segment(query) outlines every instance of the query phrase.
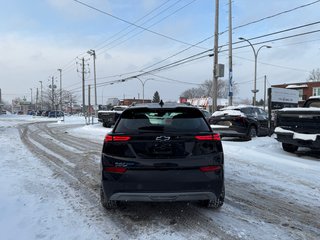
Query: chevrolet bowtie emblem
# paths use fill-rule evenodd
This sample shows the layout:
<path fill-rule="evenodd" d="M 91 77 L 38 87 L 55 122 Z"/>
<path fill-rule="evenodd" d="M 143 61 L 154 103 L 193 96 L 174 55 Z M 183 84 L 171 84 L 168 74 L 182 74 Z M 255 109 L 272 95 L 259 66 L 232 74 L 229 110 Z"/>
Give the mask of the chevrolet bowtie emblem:
<path fill-rule="evenodd" d="M 166 136 L 158 136 L 160 137 L 156 137 L 156 141 L 166 141 L 170 140 L 170 137 Z"/>

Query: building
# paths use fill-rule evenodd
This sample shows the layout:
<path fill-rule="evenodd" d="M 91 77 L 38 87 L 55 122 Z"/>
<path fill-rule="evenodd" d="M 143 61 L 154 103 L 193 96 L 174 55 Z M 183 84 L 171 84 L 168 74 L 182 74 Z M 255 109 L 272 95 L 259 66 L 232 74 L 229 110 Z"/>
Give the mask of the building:
<path fill-rule="evenodd" d="M 12 113 L 21 114 L 26 114 L 33 109 L 32 106 L 31 102 L 26 101 L 25 97 L 24 99 L 17 98 L 17 99 L 12 100 Z"/>
<path fill-rule="evenodd" d="M 270 87 L 276 88 L 280 88 L 293 89 L 299 91 L 299 106 L 302 106 L 305 100 L 312 96 L 320 96 L 320 82 L 301 82 L 299 83 L 281 84 L 277 85 L 273 85 Z"/>

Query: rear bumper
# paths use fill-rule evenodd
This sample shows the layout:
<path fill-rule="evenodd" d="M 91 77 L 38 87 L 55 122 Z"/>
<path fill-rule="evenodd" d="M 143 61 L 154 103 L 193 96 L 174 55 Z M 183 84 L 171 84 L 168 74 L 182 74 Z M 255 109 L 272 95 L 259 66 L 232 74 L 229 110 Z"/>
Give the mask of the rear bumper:
<path fill-rule="evenodd" d="M 282 143 L 291 144 L 300 147 L 305 147 L 313 149 L 320 149 L 320 136 L 317 136 L 315 140 L 308 140 L 307 137 L 305 139 L 301 139 L 304 137 L 302 136 L 301 135 L 307 135 L 305 134 L 301 134 L 300 133 L 301 138 L 296 138 L 294 137 L 294 133 L 283 133 L 275 132 L 277 135 L 276 140 Z"/>
<path fill-rule="evenodd" d="M 223 167 L 219 170 L 214 172 L 208 172 L 204 173 L 197 169 L 179 170 L 129 170 L 123 174 L 111 173 L 102 172 L 102 183 L 103 191 L 106 197 L 111 200 L 126 201 L 168 202 L 179 201 L 212 200 L 214 200 L 222 194 L 224 182 Z"/>
<path fill-rule="evenodd" d="M 133 201 L 154 202 L 162 202 L 183 201 L 195 201 L 197 200 L 216 199 L 216 195 L 211 192 L 188 192 L 166 193 L 131 193 L 119 192 L 121 193 L 116 193 L 112 195 L 111 194 L 110 200 L 123 201 Z"/>
<path fill-rule="evenodd" d="M 222 137 L 246 137 L 247 135 L 247 129 L 241 129 L 237 130 L 231 129 L 217 129 L 213 128 L 212 130 L 216 133 L 220 133 L 218 134 Z"/>

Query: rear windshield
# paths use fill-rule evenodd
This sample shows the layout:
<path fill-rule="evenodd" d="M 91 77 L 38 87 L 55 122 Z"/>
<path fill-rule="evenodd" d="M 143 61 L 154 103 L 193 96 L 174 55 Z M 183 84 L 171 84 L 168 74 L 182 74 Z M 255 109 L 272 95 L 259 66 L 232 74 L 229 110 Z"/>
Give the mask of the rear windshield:
<path fill-rule="evenodd" d="M 211 131 L 204 118 L 200 110 L 191 108 L 187 109 L 183 108 L 169 109 L 155 109 L 143 108 L 141 109 L 133 109 L 125 111 L 121 116 L 120 120 L 118 124 L 114 130 L 115 133 L 120 133 L 155 132 L 206 132 Z"/>

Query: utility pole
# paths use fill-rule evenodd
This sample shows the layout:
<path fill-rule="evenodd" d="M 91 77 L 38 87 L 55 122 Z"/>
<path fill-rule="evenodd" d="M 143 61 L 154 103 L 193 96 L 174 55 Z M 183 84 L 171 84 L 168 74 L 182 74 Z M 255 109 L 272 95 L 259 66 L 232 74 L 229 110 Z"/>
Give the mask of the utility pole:
<path fill-rule="evenodd" d="M 31 99 L 31 106 L 33 102 L 33 98 L 32 89 L 31 87 L 30 90 L 31 96 L 30 94 L 31 98 L 30 101 Z"/>
<path fill-rule="evenodd" d="M 59 103 L 60 107 L 60 111 L 62 111 L 62 69 L 56 69 L 59 71 L 60 75 L 60 99 Z"/>
<path fill-rule="evenodd" d="M 36 109 L 34 110 L 38 111 L 38 101 L 39 95 L 38 88 L 36 88 Z"/>
<path fill-rule="evenodd" d="M 42 81 L 38 81 L 40 82 L 40 97 L 41 105 L 40 103 L 41 109 L 42 111 L 43 109 L 43 92 Z"/>
<path fill-rule="evenodd" d="M 55 110 L 54 101 L 54 76 L 52 76 L 52 82 L 51 86 L 52 92 L 52 110 Z"/>
<path fill-rule="evenodd" d="M 231 106 L 232 106 L 233 96 L 233 75 L 232 58 L 232 0 L 229 0 L 229 94 L 228 105 Z"/>
<path fill-rule="evenodd" d="M 86 119 L 85 106 L 85 67 L 84 63 L 85 61 L 83 57 L 82 59 L 82 95 L 83 103 L 82 103 L 83 105 L 82 110 L 83 114 L 85 117 Z"/>
<path fill-rule="evenodd" d="M 212 94 L 212 112 L 216 111 L 217 109 L 217 96 L 218 96 L 217 92 L 218 88 L 217 89 L 218 81 L 218 76 L 217 72 L 218 62 L 218 34 L 219 28 L 218 30 L 219 24 L 219 0 L 216 0 L 215 3 L 215 25 L 214 44 L 214 56 L 213 71 L 213 75 Z"/>
<path fill-rule="evenodd" d="M 264 79 L 264 111 L 266 107 L 266 79 L 267 79 L 265 74 Z"/>
<path fill-rule="evenodd" d="M 94 88 L 95 100 L 94 104 L 96 105 L 94 105 L 95 107 L 94 106 L 95 112 L 95 117 L 97 117 L 97 93 L 96 78 L 96 54 L 95 50 L 92 50 L 92 49 L 87 52 L 87 53 L 91 55 L 92 57 L 93 55 L 93 59 L 94 75 Z"/>
<path fill-rule="evenodd" d="M 90 102 L 91 94 L 91 86 L 89 83 L 88 88 L 88 124 L 90 124 L 90 118 L 92 114 L 91 113 L 91 100 Z M 93 121 L 92 122 L 93 124 Z"/>

